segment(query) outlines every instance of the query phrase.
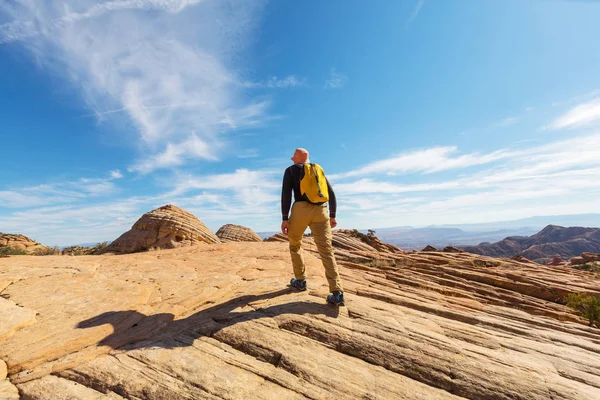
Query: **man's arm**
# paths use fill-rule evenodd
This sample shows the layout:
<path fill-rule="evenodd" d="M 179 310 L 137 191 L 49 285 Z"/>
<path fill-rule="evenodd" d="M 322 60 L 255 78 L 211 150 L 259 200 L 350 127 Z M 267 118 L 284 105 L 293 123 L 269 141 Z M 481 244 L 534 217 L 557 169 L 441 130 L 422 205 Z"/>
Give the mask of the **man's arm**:
<path fill-rule="evenodd" d="M 290 168 L 287 168 L 284 174 L 282 187 L 281 202 L 282 220 L 287 221 L 291 205 L 292 197 L 292 177 Z"/>
<path fill-rule="evenodd" d="M 330 218 L 336 218 L 337 204 L 336 197 L 331 185 L 330 184 L 328 180 L 326 179 L 328 189 L 329 197 L 329 210 Z"/>

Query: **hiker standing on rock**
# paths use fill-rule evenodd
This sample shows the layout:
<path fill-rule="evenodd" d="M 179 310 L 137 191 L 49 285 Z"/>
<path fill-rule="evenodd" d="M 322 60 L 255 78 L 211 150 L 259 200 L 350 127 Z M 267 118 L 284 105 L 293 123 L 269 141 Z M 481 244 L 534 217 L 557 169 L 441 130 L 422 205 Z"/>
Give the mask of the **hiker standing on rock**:
<path fill-rule="evenodd" d="M 294 164 L 285 170 L 282 188 L 281 204 L 283 221 L 281 227 L 282 233 L 288 235 L 290 251 L 295 277 L 291 279 L 290 285 L 299 290 L 307 290 L 305 271 L 305 265 L 301 249 L 303 234 L 309 226 L 324 267 L 331 294 L 327 295 L 327 302 L 336 305 L 344 305 L 343 289 L 341 284 L 332 246 L 332 229 L 337 225 L 336 218 L 336 199 L 334 191 L 325 176 L 322 168 L 317 164 L 310 163 L 308 151 L 302 148 L 297 148 L 292 158 Z M 294 202 L 288 219 L 288 215 L 292 201 L 292 191 L 294 195 Z M 329 214 L 327 210 L 327 201 L 329 205 Z"/>

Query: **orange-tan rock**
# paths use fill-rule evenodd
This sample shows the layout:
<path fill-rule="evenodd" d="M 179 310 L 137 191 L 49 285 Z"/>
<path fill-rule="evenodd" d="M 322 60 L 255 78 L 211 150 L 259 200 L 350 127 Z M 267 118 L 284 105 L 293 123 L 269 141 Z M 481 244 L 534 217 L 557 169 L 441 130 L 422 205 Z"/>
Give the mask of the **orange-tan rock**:
<path fill-rule="evenodd" d="M 556 266 L 561 265 L 565 262 L 564 261 L 561 257 L 557 256 L 556 256 L 552 258 L 552 260 L 547 264 L 549 265 Z"/>
<path fill-rule="evenodd" d="M 42 252 L 46 252 L 51 250 L 50 248 L 39 243 L 31 239 L 26 236 L 19 234 L 6 234 L 0 233 L 0 248 L 5 247 L 10 247 L 16 250 L 20 250 L 24 251 L 29 254 L 33 254 Z"/>
<path fill-rule="evenodd" d="M 9 377 L 24 398 L 43 399 L 69 398 L 206 399 L 332 399 L 440 399 L 597 400 L 600 396 L 600 332 L 560 303 L 568 293 L 584 292 L 600 296 L 600 280 L 587 271 L 478 256 L 467 253 L 379 251 L 345 232 L 335 233 L 338 253 L 368 261 L 339 260 L 340 272 L 346 291 L 347 307 L 337 308 L 326 305 L 327 285 L 321 263 L 305 238 L 308 292 L 297 292 L 286 286 L 292 274 L 287 243 L 279 241 L 252 243 L 201 244 L 197 246 L 116 256 L 44 257 L 23 256 L 0 260 L 0 294 L 19 317 L 13 319 L 0 342 L 0 359 L 7 361 Z"/>
<path fill-rule="evenodd" d="M 231 224 L 227 224 L 218 229 L 216 236 L 223 242 L 260 242 L 263 240 L 259 235 L 249 228 L 239 225 Z"/>
<path fill-rule="evenodd" d="M 195 245 L 201 243 L 220 243 L 219 238 L 196 217 L 187 211 L 172 205 L 165 205 L 143 215 L 133 226 L 131 230 L 125 233 L 100 252 L 105 253 L 125 254 L 154 249 L 164 249 Z"/>

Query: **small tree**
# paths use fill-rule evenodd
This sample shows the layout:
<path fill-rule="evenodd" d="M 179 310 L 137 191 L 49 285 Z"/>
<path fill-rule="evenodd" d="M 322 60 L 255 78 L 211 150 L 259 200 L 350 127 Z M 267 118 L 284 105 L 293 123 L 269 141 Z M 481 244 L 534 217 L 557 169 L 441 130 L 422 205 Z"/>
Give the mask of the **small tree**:
<path fill-rule="evenodd" d="M 374 230 L 368 229 L 368 235 L 373 236 L 375 235 L 376 231 Z"/>
<path fill-rule="evenodd" d="M 585 293 L 570 293 L 566 299 L 566 305 L 571 308 L 579 312 L 584 317 L 588 319 L 590 326 L 600 327 L 600 299 L 594 296 L 589 295 Z"/>

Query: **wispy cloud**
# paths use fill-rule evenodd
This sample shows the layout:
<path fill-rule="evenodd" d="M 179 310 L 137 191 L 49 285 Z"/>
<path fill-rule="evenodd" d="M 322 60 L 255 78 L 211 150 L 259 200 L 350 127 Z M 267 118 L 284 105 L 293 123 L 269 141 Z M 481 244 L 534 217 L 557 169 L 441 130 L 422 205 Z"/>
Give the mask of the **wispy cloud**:
<path fill-rule="evenodd" d="M 396 156 L 371 163 L 363 167 L 343 173 L 333 175 L 331 179 L 337 179 L 374 174 L 385 174 L 392 175 L 397 174 L 420 173 L 430 173 L 455 169 L 461 169 L 473 166 L 486 164 L 509 157 L 509 153 L 503 150 L 493 152 L 486 154 L 473 153 L 467 154 L 458 154 L 458 148 L 453 146 L 447 147 L 436 147 L 416 150 L 400 154 Z"/>
<path fill-rule="evenodd" d="M 330 69 L 330 76 L 325 82 L 324 88 L 327 89 L 338 89 L 343 87 L 347 84 L 348 80 L 347 76 L 344 75 L 337 72 L 335 68 Z"/>
<path fill-rule="evenodd" d="M 130 171 L 136 171 L 142 173 L 148 173 L 158 169 L 182 165 L 187 159 L 203 159 L 213 161 L 218 160 L 213 151 L 218 145 L 211 146 L 194 134 L 185 141 L 178 143 L 167 142 L 166 149 L 162 152 L 147 158 L 129 168 Z"/>
<path fill-rule="evenodd" d="M 110 172 L 110 174 L 111 178 L 115 179 L 119 179 L 123 177 L 123 174 L 118 169 Z"/>
<path fill-rule="evenodd" d="M 284 89 L 289 88 L 304 87 L 308 86 L 308 79 L 304 77 L 300 77 L 295 75 L 289 75 L 282 78 L 274 76 L 269 77 L 268 79 L 262 82 L 244 82 L 242 85 L 249 88 L 269 88 Z"/>
<path fill-rule="evenodd" d="M 196 0 L 114 0 L 101 3 L 91 0 L 49 0 L 42 2 L 1 2 L 0 11 L 14 21 L 0 26 L 0 43 L 17 42 L 28 48 L 47 70 L 68 80 L 78 89 L 86 105 L 98 116 L 116 118 L 128 116 L 138 133 L 141 158 L 131 169 L 148 170 L 140 167 L 159 160 L 156 168 L 180 165 L 187 160 L 215 154 L 224 149 L 223 135 L 229 131 L 259 124 L 266 115 L 268 103 L 247 98 L 231 60 L 243 52 L 262 2 L 243 3 L 230 7 L 230 1 L 215 2 Z M 301 84 L 301 78 L 291 76 L 283 79 L 274 79 L 266 82 L 275 88 Z M 193 135 L 195 148 L 190 151 L 182 151 Z M 197 151 L 201 142 L 207 149 Z"/>
<path fill-rule="evenodd" d="M 595 122 L 600 121 L 600 98 L 596 98 L 588 102 L 577 105 L 564 114 L 553 121 L 547 128 L 548 129 L 557 130 L 567 128 L 573 128 L 585 126 Z"/>
<path fill-rule="evenodd" d="M 508 116 L 494 124 L 491 128 L 503 128 L 511 126 L 516 124 L 519 122 L 519 118 L 517 117 L 512 116 Z"/>
<path fill-rule="evenodd" d="M 524 217 L 544 214 L 573 214 L 599 211 L 592 201 L 600 196 L 600 184 L 596 179 L 600 172 L 600 160 L 595 149 L 600 148 L 600 133 L 553 142 L 524 149 L 502 149 L 492 153 L 504 155 L 493 164 L 482 164 L 485 168 L 469 172 L 460 167 L 453 177 L 432 175 L 423 183 L 403 183 L 409 179 L 414 182 L 414 169 L 404 178 L 389 177 L 383 178 L 376 175 L 382 171 L 378 168 L 362 171 L 364 176 L 357 180 L 343 180 L 333 185 L 339 198 L 352 202 L 367 195 L 369 199 L 385 198 L 377 209 L 356 201 L 354 210 L 347 210 L 349 220 L 346 226 L 365 227 L 365 220 L 371 227 L 390 226 L 390 221 L 400 224 L 425 225 L 431 223 L 453 223 L 480 222 Z M 420 201 L 410 203 L 415 197 Z"/>
<path fill-rule="evenodd" d="M 405 27 L 408 28 L 418 16 L 425 2 L 425 0 L 417 0 L 417 1 L 409 17 L 406 22 Z"/>
<path fill-rule="evenodd" d="M 9 188 L 0 192 L 0 206 L 10 208 L 23 208 L 34 207 L 52 204 L 60 204 L 78 202 L 84 199 L 109 195 L 118 191 L 117 187 L 112 181 L 121 177 L 119 170 L 110 171 L 109 177 L 105 178 L 82 178 L 75 180 L 70 180 L 48 184 L 42 184 L 33 186 L 15 187 Z"/>

